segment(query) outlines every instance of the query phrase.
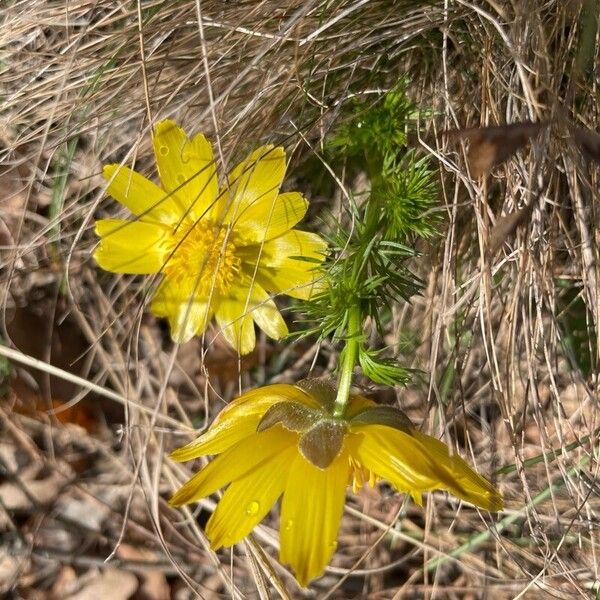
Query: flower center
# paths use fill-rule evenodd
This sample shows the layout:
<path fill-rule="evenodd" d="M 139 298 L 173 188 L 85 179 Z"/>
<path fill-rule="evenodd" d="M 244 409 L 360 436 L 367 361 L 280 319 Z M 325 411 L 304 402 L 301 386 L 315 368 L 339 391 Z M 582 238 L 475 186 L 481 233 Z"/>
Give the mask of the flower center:
<path fill-rule="evenodd" d="M 241 259 L 235 255 L 236 248 L 226 229 L 218 226 L 208 220 L 203 220 L 186 227 L 184 222 L 173 234 L 171 255 L 163 270 L 167 278 L 174 280 L 193 278 L 196 293 L 201 296 L 209 297 L 211 293 L 218 294 L 225 294 L 231 286 L 235 278 L 240 273 Z"/>

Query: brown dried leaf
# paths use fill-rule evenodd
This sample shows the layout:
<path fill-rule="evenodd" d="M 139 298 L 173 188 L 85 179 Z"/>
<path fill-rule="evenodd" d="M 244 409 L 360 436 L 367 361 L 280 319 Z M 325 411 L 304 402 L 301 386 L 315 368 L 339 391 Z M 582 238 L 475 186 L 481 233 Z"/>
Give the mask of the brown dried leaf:
<path fill-rule="evenodd" d="M 256 366 L 259 361 L 259 353 L 257 349 L 246 355 L 240 357 L 228 344 L 224 339 L 222 335 L 215 336 L 215 327 L 209 329 L 205 339 L 211 340 L 210 350 L 207 354 L 204 360 L 204 366 L 211 377 L 219 377 L 224 383 L 229 382 L 237 382 L 240 373 L 247 372 Z M 273 348 L 271 344 L 266 344 L 265 353 L 267 360 L 273 352 Z"/>
<path fill-rule="evenodd" d="M 530 217 L 533 206 L 533 200 L 528 205 L 514 212 L 499 218 L 494 226 L 491 230 L 490 235 L 488 251 L 488 255 L 491 259 L 501 247 L 506 240 L 515 233 L 516 229 Z"/>
<path fill-rule="evenodd" d="M 577 146 L 586 160 L 600 162 L 600 135 L 593 131 L 574 126 L 570 126 L 571 133 Z"/>
<path fill-rule="evenodd" d="M 7 481 L 0 485 L 0 500 L 5 508 L 10 511 L 28 511 L 34 508 L 34 502 L 40 505 L 47 505 L 56 499 L 67 482 L 66 478 L 57 472 L 50 473 L 45 477 L 38 479 L 40 471 L 38 466 L 32 466 L 19 471 L 18 481 Z"/>
<path fill-rule="evenodd" d="M 169 586 L 164 573 L 157 569 L 153 571 L 150 564 L 155 561 L 158 563 L 160 559 L 155 553 L 145 548 L 133 546 L 129 544 L 121 544 L 117 551 L 117 556 L 125 561 L 133 561 L 149 563 L 149 567 L 145 567 L 140 573 L 142 580 L 141 586 L 136 595 L 146 600 L 170 600 L 171 595 Z"/>
<path fill-rule="evenodd" d="M 141 597 L 150 600 L 170 600 L 171 596 L 171 590 L 164 574 L 159 571 L 151 571 L 143 573 L 143 580 L 139 592 Z"/>
<path fill-rule="evenodd" d="M 74 404 L 70 404 L 70 400 L 81 390 L 77 385 L 61 377 L 50 375 L 42 370 L 18 365 L 9 384 L 16 400 L 13 411 L 37 418 L 50 418 L 55 422 L 66 424 L 75 424 L 90 432 L 98 430 L 100 411 L 108 421 L 121 420 L 121 411 L 114 403 L 101 401 L 92 393 Z M 88 375 L 86 368 L 86 357 L 89 350 L 89 346 L 77 325 L 68 319 L 60 320 L 48 299 L 42 299 L 23 307 L 17 306 L 12 310 L 6 326 L 11 341 L 22 352 L 73 374 L 84 377 Z"/>
<path fill-rule="evenodd" d="M 0 162 L 0 181 L 2 216 L 2 221 L 6 228 L 2 233 L 2 239 L 8 233 L 12 239 L 18 232 L 19 222 L 27 204 L 29 182 L 31 178 L 33 161 L 29 161 L 28 157 L 24 154 L 25 149 L 9 152 L 8 150 L 13 144 L 0 133 L 0 152 L 7 153 Z M 8 245 L 5 238 L 1 245 Z"/>
<path fill-rule="evenodd" d="M 63 565 L 61 568 L 53 584 L 50 594 L 50 598 L 53 600 L 60 600 L 69 596 L 72 591 L 76 589 L 77 575 L 74 569 L 69 565 Z"/>
<path fill-rule="evenodd" d="M 14 237 L 11 231 L 4 220 L 0 216 L 0 246 L 4 247 L 9 248 L 15 245 Z"/>
<path fill-rule="evenodd" d="M 95 600 L 109 598 L 112 600 L 128 600 L 138 588 L 138 578 L 131 572 L 114 569 L 108 569 L 103 572 L 93 579 L 78 592 L 70 596 L 70 600 Z"/>
<path fill-rule="evenodd" d="M 110 507 L 89 495 L 71 491 L 71 493 L 62 495 L 55 504 L 54 509 L 55 514 L 73 524 L 78 525 L 90 531 L 100 532 L 103 525 L 109 517 L 111 513 Z"/>
<path fill-rule="evenodd" d="M 60 321 L 49 300 L 45 299 L 24 307 L 16 306 L 6 324 L 10 339 L 17 349 L 28 355 L 51 364 L 59 368 L 81 376 L 87 375 L 81 370 L 85 363 L 84 356 L 89 349 L 89 345 L 74 322 L 67 320 Z M 48 377 L 46 373 L 36 369 L 27 369 L 38 385 L 43 397 L 66 401 L 72 398 L 79 390 L 77 386 L 58 377 Z M 50 407 L 45 405 L 46 410 Z"/>
<path fill-rule="evenodd" d="M 7 550 L 3 549 L 0 549 L 0 594 L 8 594 L 4 597 L 10 597 L 10 592 L 19 576 L 19 573 L 23 571 L 27 566 L 22 559 L 9 555 Z"/>
<path fill-rule="evenodd" d="M 468 140 L 470 144 L 467 157 L 471 176 L 477 178 L 488 173 L 495 166 L 507 160 L 523 147 L 542 130 L 550 125 L 550 121 L 536 122 L 523 122 L 497 126 L 483 127 L 476 127 L 448 132 L 449 140 Z"/>

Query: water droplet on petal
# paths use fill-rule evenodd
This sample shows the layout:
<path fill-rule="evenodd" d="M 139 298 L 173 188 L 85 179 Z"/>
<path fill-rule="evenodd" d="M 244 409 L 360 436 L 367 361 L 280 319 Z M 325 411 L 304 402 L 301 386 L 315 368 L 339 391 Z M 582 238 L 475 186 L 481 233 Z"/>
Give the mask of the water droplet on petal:
<path fill-rule="evenodd" d="M 286 531 L 290 531 L 293 527 L 293 520 L 289 519 L 285 522 L 284 526 L 284 530 Z"/>
<path fill-rule="evenodd" d="M 246 514 L 249 516 L 253 516 L 257 514 L 260 507 L 260 503 L 256 501 L 252 501 L 247 505 L 246 510 Z"/>
<path fill-rule="evenodd" d="M 160 146 L 159 149 L 160 154 L 163 156 L 167 156 L 169 153 L 169 148 L 166 146 Z"/>

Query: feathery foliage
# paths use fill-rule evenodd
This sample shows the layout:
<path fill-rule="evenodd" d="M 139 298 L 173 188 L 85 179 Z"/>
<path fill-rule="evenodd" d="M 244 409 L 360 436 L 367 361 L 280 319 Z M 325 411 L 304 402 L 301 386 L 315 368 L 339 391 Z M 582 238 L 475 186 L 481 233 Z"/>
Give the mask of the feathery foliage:
<path fill-rule="evenodd" d="M 360 334 L 349 329 L 350 313 L 357 311 L 360 324 L 370 319 L 382 336 L 385 328 L 380 316 L 394 304 L 406 302 L 423 288 L 422 280 L 411 270 L 411 261 L 420 253 L 415 249 L 418 239 L 433 235 L 438 217 L 433 209 L 437 191 L 429 159 L 408 146 L 408 140 L 420 113 L 407 95 L 406 83 L 402 82 L 376 102 L 352 102 L 349 116 L 327 145 L 331 164 L 346 166 L 348 178 L 363 171 L 368 174 L 370 190 L 366 199 L 351 197 L 347 217 L 336 229 L 332 237 L 332 253 L 326 268 L 327 290 L 306 304 L 305 313 L 317 324 L 306 331 L 323 337 L 332 336 L 336 341 Z M 374 382 L 384 384 L 407 383 L 410 373 L 393 359 L 383 357 L 381 351 L 368 349 L 361 334 L 358 359 L 364 374 Z"/>

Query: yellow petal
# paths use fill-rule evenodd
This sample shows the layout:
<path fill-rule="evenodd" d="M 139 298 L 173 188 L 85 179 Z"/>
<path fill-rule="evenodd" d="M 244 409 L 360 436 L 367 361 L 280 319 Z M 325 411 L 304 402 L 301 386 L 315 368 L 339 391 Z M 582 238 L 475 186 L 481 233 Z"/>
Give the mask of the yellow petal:
<path fill-rule="evenodd" d="M 260 244 L 267 240 L 280 236 L 294 227 L 304 216 L 308 207 L 308 202 L 298 192 L 292 192 L 257 199 L 254 203 L 239 211 L 233 225 L 236 235 L 240 237 L 245 245 L 254 244 Z"/>
<path fill-rule="evenodd" d="M 226 298 L 222 300 L 216 310 L 216 319 L 221 329 L 221 332 L 229 344 L 241 355 L 247 354 L 253 350 L 255 346 L 255 338 L 254 323 L 251 314 L 247 312 L 244 305 L 241 301 Z"/>
<path fill-rule="evenodd" d="M 415 436 L 431 454 L 434 460 L 448 472 L 455 485 L 447 488 L 453 495 L 479 507 L 494 512 L 503 510 L 503 499 L 498 490 L 486 479 L 473 470 L 459 455 L 450 456 L 448 447 L 440 441 L 432 437 L 415 431 Z"/>
<path fill-rule="evenodd" d="M 231 291 L 232 297 L 232 301 L 237 299 L 239 314 L 249 313 L 258 326 L 270 337 L 274 339 L 280 339 L 288 334 L 288 329 L 284 320 L 274 302 L 267 293 L 256 281 L 252 281 L 251 277 L 243 277 L 237 287 Z"/>
<path fill-rule="evenodd" d="M 316 234 L 296 230 L 292 230 L 283 235 L 268 241 L 261 246 L 246 246 L 238 249 L 238 256 L 243 260 L 243 269 L 246 274 L 253 274 L 258 262 L 258 270 L 256 274 L 256 280 L 266 291 L 274 293 L 284 293 L 296 298 L 307 299 L 313 294 L 324 289 L 323 280 L 323 274 L 319 269 L 319 264 L 324 258 L 327 247 L 326 242 Z"/>
<path fill-rule="evenodd" d="M 259 268 L 256 277 L 256 281 L 266 290 L 272 293 L 289 295 L 291 297 L 305 300 L 324 290 L 323 273 L 315 270 L 315 265 L 313 264 L 290 260 L 287 267 L 277 269 Z"/>
<path fill-rule="evenodd" d="M 260 304 L 253 308 L 251 315 L 256 324 L 271 338 L 277 340 L 282 338 L 288 335 L 288 329 L 285 321 L 271 298 L 265 300 Z"/>
<path fill-rule="evenodd" d="M 377 406 L 377 403 L 369 399 L 359 395 L 353 394 L 350 398 L 345 414 L 346 418 L 350 419 L 362 410 L 368 407 L 373 407 Z"/>
<path fill-rule="evenodd" d="M 226 452 L 220 455 L 180 487 L 169 501 L 172 506 L 179 506 L 197 501 L 211 494 L 231 482 L 242 477 L 258 468 L 263 462 L 267 461 L 295 443 L 298 436 L 277 425 L 263 432 L 256 433 L 242 440 Z"/>
<path fill-rule="evenodd" d="M 109 182 L 107 193 L 127 208 L 135 215 L 140 217 L 144 220 L 153 220 L 169 224 L 177 222 L 181 216 L 182 212 L 174 197 L 138 173 L 124 166 L 117 164 L 110 164 L 103 167 L 103 178 Z"/>
<path fill-rule="evenodd" d="M 174 194 L 181 204 L 185 213 L 194 220 L 201 218 L 216 206 L 218 191 L 218 182 L 212 149 L 210 144 L 202 134 L 198 134 L 191 141 L 186 135 L 183 129 L 171 120 L 163 120 L 156 125 L 153 135 L 153 144 L 161 182 L 165 190 Z"/>
<path fill-rule="evenodd" d="M 205 298 L 201 297 L 195 292 L 196 278 L 192 276 L 175 280 L 164 279 L 161 283 L 153 298 L 150 309 L 152 313 L 159 317 L 164 317 L 168 319 L 171 337 L 174 342 L 182 344 L 188 341 L 194 336 L 202 334 L 211 318 L 214 311 Z"/>
<path fill-rule="evenodd" d="M 386 479 L 400 491 L 409 493 L 418 499 L 421 492 L 437 489 L 443 489 L 462 499 L 489 510 L 500 510 L 502 506 L 502 498 L 498 491 L 486 480 L 473 471 L 464 460 L 457 456 L 450 457 L 447 446 L 434 438 L 415 432 L 411 434 L 380 425 L 351 426 L 351 431 L 363 433 L 349 442 L 352 454 L 363 466 L 371 470 L 380 477 Z"/>
<path fill-rule="evenodd" d="M 421 492 L 415 491 L 411 491 L 410 494 L 415 504 L 421 507 L 423 506 L 423 500 Z"/>
<path fill-rule="evenodd" d="M 251 532 L 258 523 L 265 517 L 284 490 L 289 471 L 289 467 L 296 451 L 292 445 L 279 453 L 266 460 L 258 467 L 243 477 L 232 482 L 224 493 L 215 511 L 206 525 L 206 533 L 214 551 L 222 547 L 228 547 L 238 542 Z"/>
<path fill-rule="evenodd" d="M 283 498 L 281 511 L 280 540 L 280 561 L 292 567 L 300 584 L 305 587 L 309 581 L 323 572 L 337 545 L 337 535 L 345 500 L 345 492 L 349 474 L 348 453 L 344 450 L 325 470 L 319 469 L 298 454 L 290 468 L 290 474 Z"/>
<path fill-rule="evenodd" d="M 259 422 L 267 410 L 274 404 L 287 401 L 301 403 L 313 408 L 317 407 L 318 403 L 309 395 L 298 387 L 286 384 L 273 384 L 252 390 L 240 396 L 227 405 L 217 416 L 206 433 L 187 445 L 174 451 L 171 455 L 172 460 L 184 461 L 210 454 L 218 454 L 228 449 L 242 439 L 255 433 Z"/>
<path fill-rule="evenodd" d="M 307 270 L 313 269 L 324 259 L 327 249 L 327 243 L 319 235 L 294 229 L 264 243 L 265 244 L 245 247 L 240 247 L 237 252 L 243 262 L 253 265 L 259 262 L 261 267 L 270 267 L 284 270 L 289 268 Z M 298 258 L 308 258 L 310 261 L 298 260 Z"/>
<path fill-rule="evenodd" d="M 117 273 L 140 274 L 149 274 L 158 273 L 162 268 L 168 255 L 168 241 L 170 234 L 167 228 L 160 224 L 141 221 L 128 221 L 116 219 L 104 219 L 96 222 L 95 229 L 97 235 L 101 238 L 99 246 L 94 253 L 94 257 L 100 267 L 108 271 Z"/>
<path fill-rule="evenodd" d="M 235 223 L 240 215 L 244 213 L 247 208 L 260 201 L 268 206 L 272 206 L 277 195 L 285 173 L 285 153 L 282 147 L 274 148 L 271 144 L 257 148 L 245 160 L 235 167 L 228 177 L 229 187 L 228 197 L 222 200 L 227 204 L 224 208 L 224 223 Z"/>
<path fill-rule="evenodd" d="M 364 467 L 372 471 L 378 476 L 388 481 L 401 492 L 408 493 L 426 491 L 446 486 L 452 482 L 446 472 L 437 466 L 418 440 L 407 433 L 385 426 L 368 424 L 370 425 L 351 425 L 351 432 L 361 434 L 348 441 L 352 447 L 352 455 Z"/>

